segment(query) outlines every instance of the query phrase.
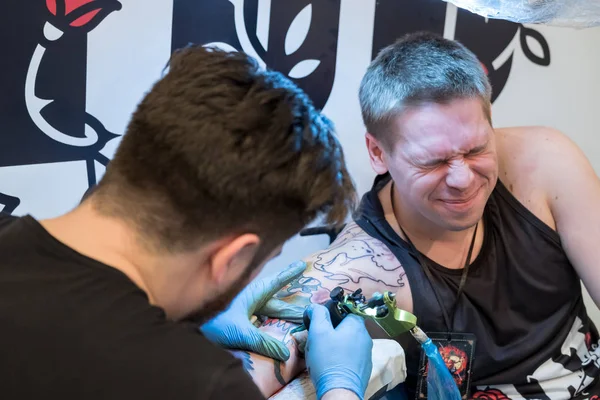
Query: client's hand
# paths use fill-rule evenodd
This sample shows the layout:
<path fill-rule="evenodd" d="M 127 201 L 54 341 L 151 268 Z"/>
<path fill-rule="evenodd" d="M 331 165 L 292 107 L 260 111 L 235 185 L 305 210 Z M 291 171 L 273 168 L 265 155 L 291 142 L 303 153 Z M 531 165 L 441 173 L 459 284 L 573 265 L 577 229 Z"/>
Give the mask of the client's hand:
<path fill-rule="evenodd" d="M 372 352 L 373 342 L 365 327 L 363 319 L 351 314 L 345 317 L 339 325 L 334 329 L 331 322 L 329 311 L 322 305 L 311 305 L 307 310 L 311 320 L 306 349 L 306 362 L 309 373 L 317 392 L 317 399 L 321 399 L 327 392 L 336 389 L 344 389 L 354 392 L 359 398 L 363 400 L 372 370 Z"/>
<path fill-rule="evenodd" d="M 297 262 L 289 266 L 275 276 L 254 281 L 237 296 L 226 310 L 200 327 L 200 329 L 207 339 L 225 348 L 249 351 L 282 361 L 287 361 L 291 354 L 285 344 L 263 332 L 259 331 L 250 321 L 251 315 L 263 315 L 268 317 L 281 319 L 292 322 L 301 322 L 305 308 L 287 303 L 273 298 L 275 294 L 292 281 L 300 277 L 307 267 L 305 262 Z"/>

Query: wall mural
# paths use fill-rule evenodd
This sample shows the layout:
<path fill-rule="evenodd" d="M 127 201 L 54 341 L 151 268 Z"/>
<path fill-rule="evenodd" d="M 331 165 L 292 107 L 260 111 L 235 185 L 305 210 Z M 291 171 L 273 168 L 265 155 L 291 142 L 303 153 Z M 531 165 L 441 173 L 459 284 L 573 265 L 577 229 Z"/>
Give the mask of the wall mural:
<path fill-rule="evenodd" d="M 24 2 L 11 2 L 0 15 L 1 34 L 12 39 L 4 40 L 5 54 L 11 55 L 0 76 L 0 127 L 0 168 L 77 161 L 85 162 L 88 188 L 98 181 L 98 165 L 106 166 L 110 159 L 100 151 L 123 132 L 109 132 L 102 119 L 87 110 L 86 89 L 88 85 L 88 35 L 107 21 L 126 11 L 128 1 L 108 0 L 37 0 Z M 338 33 L 342 0 L 311 1 L 307 0 L 177 0 L 172 3 L 171 51 L 191 43 L 216 45 L 231 51 L 244 51 L 255 57 L 259 62 L 287 75 L 308 93 L 319 108 L 323 108 L 330 97 L 336 73 Z M 506 21 L 485 19 L 455 7 L 453 19 L 447 15 L 451 10 L 446 3 L 439 0 L 378 0 L 375 4 L 372 56 L 403 34 L 418 30 L 427 30 L 446 35 L 450 33 L 476 53 L 488 72 L 494 90 L 493 101 L 499 96 L 510 77 L 515 41 L 530 61 L 540 66 L 550 66 L 550 48 L 543 35 L 534 29 Z M 29 210 L 19 210 L 19 196 L 4 189 L 0 179 L 0 211 L 25 213 Z M 543 54 L 535 54 L 528 45 L 533 41 L 538 43 Z M 131 29 L 135 29 L 136 21 L 131 20 Z M 39 193 L 41 201 L 46 193 Z M 13 179 L 25 179 L 15 175 Z"/>

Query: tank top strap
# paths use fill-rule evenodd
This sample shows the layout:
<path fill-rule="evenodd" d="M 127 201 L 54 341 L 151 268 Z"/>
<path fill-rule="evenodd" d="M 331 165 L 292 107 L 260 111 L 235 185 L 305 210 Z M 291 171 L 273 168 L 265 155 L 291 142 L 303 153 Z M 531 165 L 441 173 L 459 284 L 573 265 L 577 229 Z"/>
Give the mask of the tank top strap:
<path fill-rule="evenodd" d="M 496 186 L 490 198 L 491 202 L 496 206 L 498 215 L 503 219 L 499 224 L 508 227 L 514 224 L 523 225 L 534 229 L 556 245 L 561 247 L 561 241 L 558 233 L 537 217 L 513 195 L 500 179 L 498 179 Z"/>
<path fill-rule="evenodd" d="M 437 304 L 433 289 L 416 257 L 412 252 L 408 243 L 402 239 L 385 218 L 384 211 L 378 196 L 379 191 L 391 180 L 390 173 L 376 177 L 372 189 L 363 196 L 360 206 L 354 216 L 354 221 L 370 236 L 379 240 L 386 245 L 402 266 L 405 272 L 413 294 L 413 308 L 412 313 L 419 319 L 423 310 L 429 310 Z"/>

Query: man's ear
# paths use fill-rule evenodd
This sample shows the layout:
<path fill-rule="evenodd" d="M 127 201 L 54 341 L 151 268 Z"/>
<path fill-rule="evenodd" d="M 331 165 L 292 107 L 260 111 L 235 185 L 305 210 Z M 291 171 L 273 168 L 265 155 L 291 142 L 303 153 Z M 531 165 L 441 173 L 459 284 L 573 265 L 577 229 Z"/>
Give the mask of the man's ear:
<path fill-rule="evenodd" d="M 371 134 L 367 132 L 365 136 L 366 143 L 369 155 L 371 165 L 374 171 L 379 175 L 384 174 L 388 172 L 387 164 L 385 159 L 385 155 L 381 143 Z"/>
<path fill-rule="evenodd" d="M 254 259 L 260 244 L 260 238 L 255 234 L 244 234 L 227 240 L 215 250 L 209 260 L 212 282 L 220 286 L 227 285 L 238 280 L 244 273 Z"/>

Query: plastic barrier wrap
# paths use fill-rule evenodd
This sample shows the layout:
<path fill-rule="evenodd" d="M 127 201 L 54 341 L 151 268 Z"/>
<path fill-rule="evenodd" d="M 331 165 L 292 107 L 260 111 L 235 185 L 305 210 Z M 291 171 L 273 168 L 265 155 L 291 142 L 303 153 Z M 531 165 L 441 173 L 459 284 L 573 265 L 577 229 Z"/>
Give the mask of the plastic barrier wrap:
<path fill-rule="evenodd" d="M 369 399 L 377 393 L 390 390 L 406 380 L 406 367 L 404 350 L 396 341 L 387 339 L 374 339 L 373 343 L 372 356 L 373 368 L 365 395 L 365 399 Z M 306 370 L 278 392 L 269 398 L 269 400 L 316 400 L 316 391 Z"/>
<path fill-rule="evenodd" d="M 490 18 L 501 19 L 519 23 L 526 23 L 581 28 L 593 27 L 600 25 L 600 0 L 444 0 L 479 15 Z"/>
<path fill-rule="evenodd" d="M 428 359 L 427 388 L 427 398 L 430 400 L 461 400 L 461 395 L 451 374 L 446 365 L 435 344 L 429 338 L 422 346 Z"/>

